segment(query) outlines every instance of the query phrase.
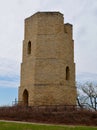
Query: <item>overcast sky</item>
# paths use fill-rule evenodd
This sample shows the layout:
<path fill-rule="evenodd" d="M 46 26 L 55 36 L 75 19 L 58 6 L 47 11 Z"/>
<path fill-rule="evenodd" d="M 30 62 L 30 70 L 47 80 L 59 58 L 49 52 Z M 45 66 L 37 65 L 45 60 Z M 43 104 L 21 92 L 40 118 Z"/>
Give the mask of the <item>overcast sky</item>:
<path fill-rule="evenodd" d="M 17 87 L 19 86 L 20 72 L 20 65 L 22 58 L 22 42 L 24 38 L 24 19 L 32 15 L 38 11 L 59 11 L 64 14 L 64 22 L 67 23 L 67 22 L 73 24 L 73 38 L 75 42 L 75 55 L 76 71 L 77 75 L 83 74 L 83 73 L 91 75 L 95 75 L 95 80 L 97 80 L 97 0 L 4 0 L 0 1 L 0 87 Z"/>

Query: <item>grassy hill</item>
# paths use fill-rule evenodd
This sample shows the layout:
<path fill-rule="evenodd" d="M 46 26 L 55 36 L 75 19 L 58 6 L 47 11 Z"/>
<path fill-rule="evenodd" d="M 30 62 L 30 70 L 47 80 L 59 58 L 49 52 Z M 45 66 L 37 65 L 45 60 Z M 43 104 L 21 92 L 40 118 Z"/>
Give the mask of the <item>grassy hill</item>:
<path fill-rule="evenodd" d="M 97 130 L 97 128 L 95 127 L 80 126 L 65 126 L 51 125 L 43 125 L 35 124 L 21 123 L 6 122 L 0 122 L 0 130 Z"/>

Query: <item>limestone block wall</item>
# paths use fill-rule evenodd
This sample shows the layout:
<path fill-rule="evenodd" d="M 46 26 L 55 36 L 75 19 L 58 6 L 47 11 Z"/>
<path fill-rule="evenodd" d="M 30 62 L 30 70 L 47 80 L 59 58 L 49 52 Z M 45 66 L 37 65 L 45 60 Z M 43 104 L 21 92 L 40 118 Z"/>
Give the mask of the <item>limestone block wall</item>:
<path fill-rule="evenodd" d="M 75 103 L 75 96 L 73 95 L 76 95 L 75 91 L 73 89 L 74 86 L 70 87 L 70 86 L 67 88 L 63 86 L 65 85 L 57 84 L 46 84 L 48 85 L 40 86 L 42 87 L 36 86 L 35 93 L 34 91 L 35 97 L 34 104 L 37 105 L 74 105 Z M 67 93 L 69 94 L 63 94 L 65 93 Z M 68 93 L 72 93 L 73 94 L 70 94 Z"/>

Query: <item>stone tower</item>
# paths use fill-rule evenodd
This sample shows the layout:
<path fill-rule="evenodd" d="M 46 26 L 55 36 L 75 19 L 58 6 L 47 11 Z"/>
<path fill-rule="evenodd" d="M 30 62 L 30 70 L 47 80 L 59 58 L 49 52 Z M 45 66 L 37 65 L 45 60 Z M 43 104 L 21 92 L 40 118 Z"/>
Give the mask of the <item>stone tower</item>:
<path fill-rule="evenodd" d="M 25 31 L 23 45 L 23 55 L 21 67 L 21 77 L 19 91 L 19 103 L 21 103 L 25 105 L 33 106 L 42 105 L 76 105 L 76 96 L 75 77 L 75 73 L 74 52 L 74 42 L 72 38 L 72 25 L 67 23 L 68 24 L 64 24 L 64 20 L 63 16 L 64 15 L 59 12 L 37 12 L 37 13 L 26 19 L 25 20 Z"/>

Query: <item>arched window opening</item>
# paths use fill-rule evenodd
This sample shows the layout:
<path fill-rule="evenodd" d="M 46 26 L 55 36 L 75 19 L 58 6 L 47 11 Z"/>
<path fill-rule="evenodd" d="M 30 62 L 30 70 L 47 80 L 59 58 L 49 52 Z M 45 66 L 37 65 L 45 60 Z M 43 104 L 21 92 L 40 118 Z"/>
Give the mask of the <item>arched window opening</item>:
<path fill-rule="evenodd" d="M 66 80 L 69 80 L 70 78 L 70 71 L 68 65 L 66 68 Z"/>
<path fill-rule="evenodd" d="M 28 106 L 28 91 L 25 89 L 23 93 L 23 104 L 26 106 Z"/>
<path fill-rule="evenodd" d="M 28 44 L 28 54 L 31 54 L 31 41 L 29 41 Z"/>

